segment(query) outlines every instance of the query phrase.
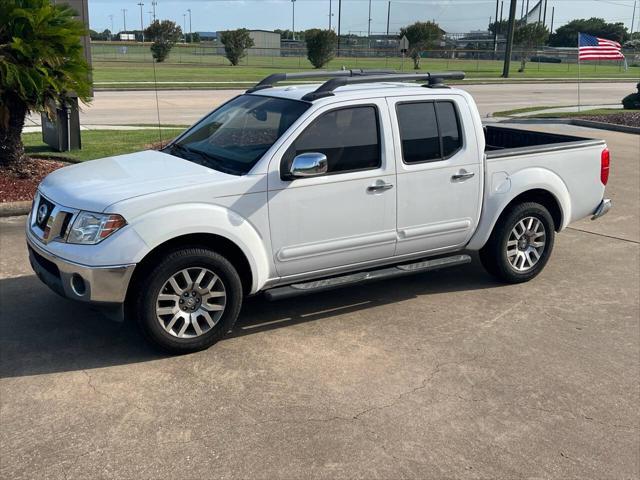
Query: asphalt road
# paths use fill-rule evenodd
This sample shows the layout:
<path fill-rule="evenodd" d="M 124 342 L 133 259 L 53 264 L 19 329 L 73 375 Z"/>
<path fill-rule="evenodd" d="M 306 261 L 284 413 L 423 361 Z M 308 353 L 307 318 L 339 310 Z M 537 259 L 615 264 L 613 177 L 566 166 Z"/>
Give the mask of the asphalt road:
<path fill-rule="evenodd" d="M 38 282 L 28 268 L 22 230 L 24 218 L 0 220 L 0 479 L 166 478 L 640 478 L 640 470 L 640 257 L 639 136 L 561 126 L 535 128 L 606 138 L 614 155 L 608 193 L 614 200 L 614 209 L 598 222 L 581 221 L 558 236 L 552 259 L 543 273 L 528 284 L 507 286 L 496 283 L 475 263 L 463 267 L 273 303 L 251 298 L 231 336 L 207 351 L 180 357 L 163 357 L 148 349 L 132 326 L 108 322 L 90 308 L 61 299 Z"/>
<path fill-rule="evenodd" d="M 577 83 L 514 83 L 512 84 L 480 84 L 466 85 L 462 87 L 473 95 L 483 116 L 493 112 L 530 106 L 560 106 L 577 104 Z M 157 124 L 156 95 L 154 91 L 98 91 L 92 104 L 84 107 L 81 116 L 81 122 L 85 125 L 114 125 Z M 243 92 L 243 90 L 164 90 L 158 92 L 158 103 L 160 111 L 160 120 L 163 125 L 190 125 L 217 106 L 230 98 Z M 618 104 L 624 96 L 635 91 L 635 82 L 621 83 L 583 83 L 581 87 L 581 103 L 585 105 Z M 40 124 L 39 116 L 31 116 L 27 125 Z"/>

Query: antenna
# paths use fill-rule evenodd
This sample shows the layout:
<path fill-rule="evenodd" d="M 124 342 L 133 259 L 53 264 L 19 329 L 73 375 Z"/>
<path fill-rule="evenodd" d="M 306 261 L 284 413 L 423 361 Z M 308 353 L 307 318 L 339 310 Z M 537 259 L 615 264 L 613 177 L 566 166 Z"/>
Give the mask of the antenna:
<path fill-rule="evenodd" d="M 154 89 L 156 105 L 156 109 L 158 126 L 158 131 L 160 146 L 160 148 L 163 148 L 163 141 L 161 125 L 160 111 L 159 104 L 158 89 L 156 67 L 156 61 L 152 54 L 151 58 L 153 67 Z"/>

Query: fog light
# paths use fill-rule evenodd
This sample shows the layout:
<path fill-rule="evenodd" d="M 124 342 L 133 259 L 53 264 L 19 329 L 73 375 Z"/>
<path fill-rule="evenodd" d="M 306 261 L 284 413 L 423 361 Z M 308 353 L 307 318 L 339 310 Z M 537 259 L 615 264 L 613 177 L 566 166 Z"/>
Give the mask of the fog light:
<path fill-rule="evenodd" d="M 80 296 L 84 296 L 86 292 L 86 284 L 83 278 L 78 274 L 74 273 L 71 278 L 71 285 L 72 289 L 76 295 Z"/>

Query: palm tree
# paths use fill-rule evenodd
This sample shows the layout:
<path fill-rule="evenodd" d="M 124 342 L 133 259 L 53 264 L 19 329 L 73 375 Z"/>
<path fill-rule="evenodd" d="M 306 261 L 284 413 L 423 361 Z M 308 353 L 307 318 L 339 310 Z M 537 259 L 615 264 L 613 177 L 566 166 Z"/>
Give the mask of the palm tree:
<path fill-rule="evenodd" d="M 83 102 L 88 103 L 91 89 L 90 68 L 84 58 L 80 39 L 86 32 L 84 25 L 73 17 L 77 14 L 67 5 L 54 5 L 48 0 L 0 0 L 0 93 L 0 167 L 18 167 L 25 155 L 21 137 L 26 115 L 31 112 L 46 112 L 50 114 L 73 93 Z"/>

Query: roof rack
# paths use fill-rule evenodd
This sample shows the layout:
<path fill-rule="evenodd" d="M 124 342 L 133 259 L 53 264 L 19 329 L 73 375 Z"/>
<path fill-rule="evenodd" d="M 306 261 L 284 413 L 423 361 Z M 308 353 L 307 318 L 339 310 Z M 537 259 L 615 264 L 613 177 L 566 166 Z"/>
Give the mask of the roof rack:
<path fill-rule="evenodd" d="M 324 83 L 314 91 L 303 96 L 302 100 L 312 101 L 318 99 L 334 95 L 334 90 L 340 87 L 352 84 L 374 83 L 379 82 L 402 81 L 427 81 L 426 87 L 433 88 L 447 88 L 442 81 L 445 80 L 462 80 L 465 76 L 464 72 L 455 71 L 453 72 L 438 72 L 419 74 L 413 73 L 413 74 L 390 72 L 380 75 L 343 76 L 330 79 Z"/>
<path fill-rule="evenodd" d="M 394 70 L 374 70 L 353 69 L 349 70 L 322 71 L 287 73 L 276 73 L 266 77 L 253 87 L 246 91 L 250 93 L 260 90 L 273 87 L 277 83 L 283 81 L 301 79 L 324 78 L 354 77 L 369 76 L 384 74 L 391 74 L 398 73 Z"/>

